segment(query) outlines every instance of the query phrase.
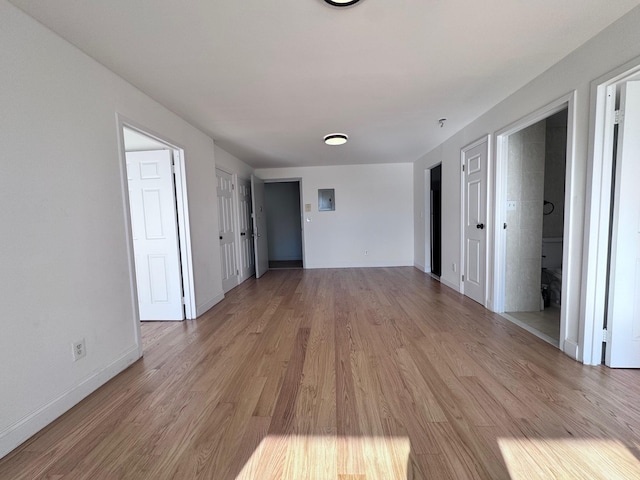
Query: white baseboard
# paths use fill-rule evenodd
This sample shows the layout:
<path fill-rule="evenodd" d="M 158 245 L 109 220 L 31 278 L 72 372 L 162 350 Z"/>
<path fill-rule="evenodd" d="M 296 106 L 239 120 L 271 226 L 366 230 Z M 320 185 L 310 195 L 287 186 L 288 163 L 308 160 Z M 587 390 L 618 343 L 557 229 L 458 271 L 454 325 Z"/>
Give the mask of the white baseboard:
<path fill-rule="evenodd" d="M 460 286 L 455 284 L 454 283 L 449 281 L 445 278 L 441 276 L 440 278 L 440 282 L 450 288 L 460 293 Z"/>
<path fill-rule="evenodd" d="M 416 262 L 415 264 L 414 262 L 414 267 L 425 273 L 429 273 L 424 265 L 421 264 Z"/>
<path fill-rule="evenodd" d="M 359 262 L 320 264 L 306 263 L 304 266 L 305 269 L 331 269 L 354 268 L 378 268 L 401 267 L 410 267 L 414 266 L 413 261 L 409 262 L 391 262 L 369 263 Z"/>
<path fill-rule="evenodd" d="M 579 353 L 579 346 L 577 343 L 567 339 L 564 340 L 563 349 L 564 353 L 574 359 L 579 361 L 578 355 Z"/>
<path fill-rule="evenodd" d="M 198 317 L 205 313 L 214 306 L 224 299 L 224 293 L 220 293 L 208 301 L 203 304 L 196 306 L 196 317 Z"/>
<path fill-rule="evenodd" d="M 137 345 L 129 349 L 113 362 L 101 370 L 84 379 L 77 385 L 10 426 L 0 433 L 0 459 L 6 455 L 39 431 L 76 405 L 86 397 L 137 361 L 141 356 Z"/>

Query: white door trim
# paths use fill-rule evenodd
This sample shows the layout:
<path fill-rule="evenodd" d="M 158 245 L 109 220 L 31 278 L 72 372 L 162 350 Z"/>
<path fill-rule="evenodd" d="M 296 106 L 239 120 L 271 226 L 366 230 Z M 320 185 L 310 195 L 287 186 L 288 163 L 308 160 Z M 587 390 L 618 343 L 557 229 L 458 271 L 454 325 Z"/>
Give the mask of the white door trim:
<path fill-rule="evenodd" d="M 424 215 L 423 213 L 425 241 L 424 243 L 425 251 L 425 256 L 424 265 L 421 266 L 424 272 L 430 274 L 431 272 L 431 224 L 430 219 L 431 203 L 430 186 L 431 178 L 430 171 L 432 167 L 426 167 L 424 171 Z"/>
<path fill-rule="evenodd" d="M 134 130 L 155 140 L 173 149 L 175 168 L 175 182 L 181 266 L 183 294 L 185 298 L 185 313 L 186 319 L 196 319 L 195 291 L 187 193 L 184 149 L 176 143 L 166 139 L 123 115 L 116 113 L 116 123 L 120 162 L 121 184 L 127 243 L 131 297 L 134 315 L 133 321 L 135 325 L 136 337 L 139 353 L 142 357 L 142 344 L 135 267 L 135 259 L 133 247 L 133 237 L 130 225 L 131 224 L 128 193 L 128 184 L 126 164 L 126 156 L 123 132 L 124 127 Z"/>
<path fill-rule="evenodd" d="M 567 338 L 567 318 L 578 318 L 578 300 L 580 296 L 580 286 L 579 275 L 574 273 L 579 271 L 580 256 L 575 254 L 575 245 L 580 243 L 578 236 L 581 227 L 575 223 L 580 220 L 577 202 L 573 202 L 578 186 L 575 176 L 575 123 L 576 115 L 575 104 L 576 92 L 572 91 L 534 112 L 496 132 L 495 183 L 494 215 L 496 219 L 492 232 L 494 241 L 492 250 L 494 254 L 493 265 L 493 311 L 500 313 L 504 312 L 505 294 L 506 244 L 506 233 L 503 226 L 506 221 L 507 182 L 506 182 L 508 154 L 508 136 L 565 109 L 568 109 L 567 124 L 567 139 L 565 185 L 565 210 L 563 243 L 564 247 L 563 258 L 563 270 L 559 348 L 568 355 L 577 360 L 579 338 L 571 339 Z"/>
<path fill-rule="evenodd" d="M 584 318 L 579 340 L 583 346 L 582 360 L 584 364 L 595 365 L 601 364 L 602 354 L 602 332 L 605 307 L 609 237 L 612 179 L 613 143 L 613 122 L 615 107 L 615 90 L 618 84 L 640 76 L 640 57 L 639 57 L 591 82 L 591 105 L 596 106 L 591 110 L 590 123 L 585 220 L 582 295 L 580 318 Z"/>
<path fill-rule="evenodd" d="M 465 225 L 466 211 L 465 207 L 466 195 L 465 175 L 463 171 L 467 152 L 487 142 L 487 152 L 486 167 L 487 171 L 486 182 L 487 195 L 486 196 L 486 224 L 491 226 L 493 221 L 492 217 L 491 198 L 490 194 L 492 185 L 491 178 L 492 168 L 491 164 L 492 152 L 492 140 L 491 135 L 487 134 L 460 149 L 460 161 L 459 165 L 461 205 L 460 229 L 460 262 L 457 269 L 460 287 L 459 288 L 460 293 L 464 294 L 464 283 L 462 275 L 464 271 L 466 258 L 465 235 Z M 491 248 L 490 249 L 491 242 L 490 237 L 491 229 L 487 229 L 487 235 L 485 243 L 485 292 L 483 305 L 487 308 L 491 309 L 488 303 L 489 295 L 489 260 Z"/>

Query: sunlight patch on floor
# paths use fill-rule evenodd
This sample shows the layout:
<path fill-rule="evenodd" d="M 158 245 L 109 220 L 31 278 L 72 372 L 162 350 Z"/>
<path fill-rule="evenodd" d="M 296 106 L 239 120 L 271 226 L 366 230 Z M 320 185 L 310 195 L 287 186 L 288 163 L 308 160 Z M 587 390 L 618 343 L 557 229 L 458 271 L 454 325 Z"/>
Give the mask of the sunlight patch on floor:
<path fill-rule="evenodd" d="M 262 440 L 235 479 L 240 480 L 266 480 L 272 478 L 334 480 L 343 475 L 366 476 L 367 479 L 406 479 L 410 448 L 409 439 L 400 437 L 342 437 L 334 435 L 306 436 L 300 434 L 289 436 L 268 436 Z"/>
<path fill-rule="evenodd" d="M 592 480 L 601 479 L 640 479 L 640 445 L 627 446 L 618 441 L 601 439 L 537 439 L 503 438 L 497 440 L 512 480 L 546 479 L 550 478 L 565 479 L 583 478 Z"/>

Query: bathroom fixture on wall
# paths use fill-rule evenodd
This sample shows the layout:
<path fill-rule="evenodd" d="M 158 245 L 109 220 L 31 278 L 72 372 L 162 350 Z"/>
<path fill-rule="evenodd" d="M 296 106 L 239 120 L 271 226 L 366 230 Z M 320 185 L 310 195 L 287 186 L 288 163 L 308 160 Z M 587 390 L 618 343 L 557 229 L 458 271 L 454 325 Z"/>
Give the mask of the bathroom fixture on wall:
<path fill-rule="evenodd" d="M 348 142 L 348 135 L 341 133 L 332 133 L 334 134 L 329 134 L 324 137 L 324 141 L 327 145 L 336 146 L 342 145 Z"/>
<path fill-rule="evenodd" d="M 353 5 L 359 2 L 361 0 L 325 0 L 325 2 L 333 6 L 340 7 L 345 7 Z"/>
<path fill-rule="evenodd" d="M 440 128 L 442 128 L 445 126 L 445 122 L 448 120 L 445 118 L 440 118 L 438 121 Z"/>

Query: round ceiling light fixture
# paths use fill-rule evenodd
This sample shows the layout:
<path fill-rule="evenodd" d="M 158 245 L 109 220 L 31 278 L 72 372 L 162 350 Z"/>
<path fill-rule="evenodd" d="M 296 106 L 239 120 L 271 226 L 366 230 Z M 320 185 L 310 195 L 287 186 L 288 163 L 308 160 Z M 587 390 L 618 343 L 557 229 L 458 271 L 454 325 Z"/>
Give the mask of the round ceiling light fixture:
<path fill-rule="evenodd" d="M 325 144 L 333 146 L 338 146 L 347 143 L 348 139 L 348 135 L 341 133 L 333 133 L 325 136 L 324 139 Z"/>
<path fill-rule="evenodd" d="M 345 7 L 353 5 L 359 2 L 361 0 L 325 0 L 325 2 L 333 6 L 340 7 Z"/>

